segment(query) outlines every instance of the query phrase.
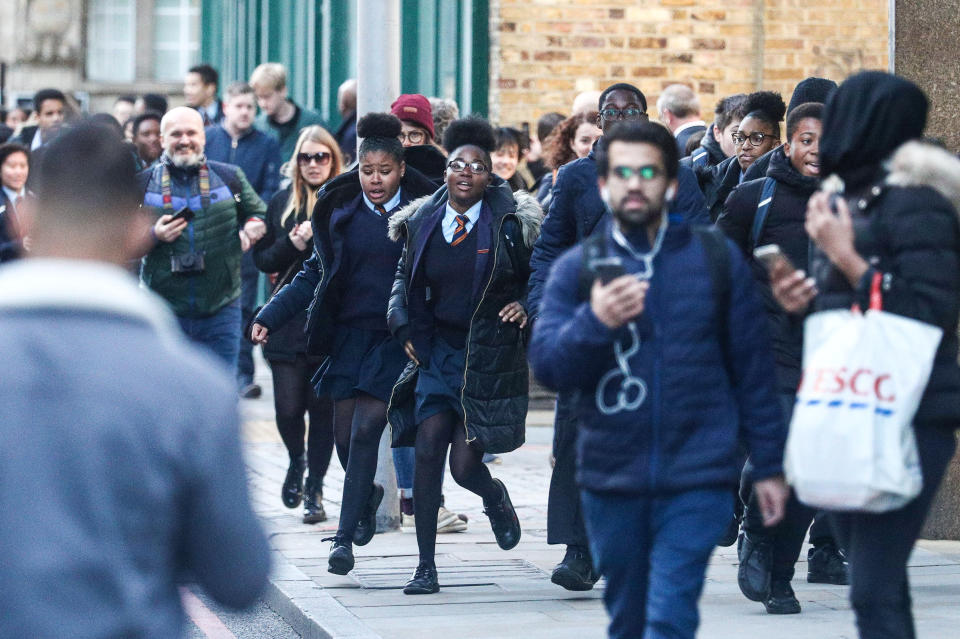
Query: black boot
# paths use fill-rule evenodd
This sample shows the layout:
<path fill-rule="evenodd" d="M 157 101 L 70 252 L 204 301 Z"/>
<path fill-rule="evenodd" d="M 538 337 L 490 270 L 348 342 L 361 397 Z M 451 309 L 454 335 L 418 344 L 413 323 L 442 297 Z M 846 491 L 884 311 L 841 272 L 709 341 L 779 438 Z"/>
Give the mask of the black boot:
<path fill-rule="evenodd" d="M 815 546 L 808 551 L 808 567 L 807 582 L 812 583 L 818 583 L 838 585 L 849 585 L 848 565 L 842 552 L 832 544 L 825 544 L 821 546 Z"/>
<path fill-rule="evenodd" d="M 741 536 L 740 555 L 741 559 L 738 569 L 738 584 L 742 593 L 750 600 L 759 602 L 767 600 L 771 585 L 772 546 L 769 540 L 764 536 L 749 535 L 745 531 Z"/>
<path fill-rule="evenodd" d="M 484 512 L 489 519 L 498 544 L 504 550 L 509 550 L 513 548 L 519 543 L 521 535 L 520 523 L 505 486 L 499 479 L 493 479 L 503 492 L 499 503 L 492 505 L 484 504 Z"/>
<path fill-rule="evenodd" d="M 357 524 L 353 536 L 353 543 L 359 546 L 363 546 L 370 542 L 376 531 L 376 514 L 384 495 L 384 490 L 382 486 L 378 484 L 373 484 L 368 500 L 367 511 Z"/>
<path fill-rule="evenodd" d="M 328 557 L 328 572 L 340 575 L 347 575 L 353 568 L 355 563 L 350 541 L 344 536 L 337 535 L 331 538 L 325 538 L 320 541 L 333 541 Z"/>
<path fill-rule="evenodd" d="M 312 524 L 325 521 L 327 518 L 322 502 L 322 484 L 321 480 L 315 480 L 312 476 L 308 476 L 305 485 L 303 498 L 304 508 L 303 523 L 308 524 Z"/>
<path fill-rule="evenodd" d="M 592 559 L 589 552 L 581 547 L 569 545 L 563 559 L 554 569 L 551 577 L 551 582 L 571 591 L 588 591 L 592 589 L 599 577 L 592 565 Z"/>
<path fill-rule="evenodd" d="M 797 614 L 801 612 L 801 607 L 788 580 L 773 580 L 770 586 L 769 595 L 764 602 L 766 610 L 769 614 Z"/>
<path fill-rule="evenodd" d="M 303 475 L 306 463 L 304 455 L 290 459 L 286 477 L 282 487 L 282 501 L 287 508 L 295 508 L 301 503 L 303 486 L 302 488 Z"/>
<path fill-rule="evenodd" d="M 404 594 L 410 595 L 427 594 L 433 594 L 439 591 L 438 577 L 436 567 L 431 563 L 426 563 L 421 561 L 416 570 L 412 579 L 406 585 L 403 590 Z"/>

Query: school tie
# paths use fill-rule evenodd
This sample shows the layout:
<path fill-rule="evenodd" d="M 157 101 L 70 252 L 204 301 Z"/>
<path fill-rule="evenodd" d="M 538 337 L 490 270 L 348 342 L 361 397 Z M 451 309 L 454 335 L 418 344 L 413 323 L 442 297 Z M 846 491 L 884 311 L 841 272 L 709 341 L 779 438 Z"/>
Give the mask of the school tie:
<path fill-rule="evenodd" d="M 468 233 L 466 228 L 469 218 L 464 215 L 456 215 L 456 221 L 457 225 L 451 242 L 451 246 L 457 246 L 465 239 Z"/>
<path fill-rule="evenodd" d="M 386 216 L 387 212 L 384 206 L 380 204 L 375 204 L 375 211 L 381 216 Z"/>

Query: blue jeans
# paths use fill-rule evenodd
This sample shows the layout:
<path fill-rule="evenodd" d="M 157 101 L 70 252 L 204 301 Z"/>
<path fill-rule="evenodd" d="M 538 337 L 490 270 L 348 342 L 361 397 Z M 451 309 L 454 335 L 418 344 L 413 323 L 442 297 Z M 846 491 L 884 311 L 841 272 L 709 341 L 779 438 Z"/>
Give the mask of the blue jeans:
<path fill-rule="evenodd" d="M 392 449 L 394 463 L 398 487 L 405 498 L 412 498 L 413 494 L 415 459 L 415 447 L 398 447 Z"/>
<path fill-rule="evenodd" d="M 260 273 L 253 261 L 252 250 L 244 253 L 241 264 L 241 276 L 242 284 L 240 301 L 242 322 L 237 333 L 239 339 L 238 346 L 237 381 L 240 388 L 253 383 L 255 370 L 252 352 L 253 348 L 253 343 L 242 334 L 242 330 L 250 321 L 256 306 Z"/>
<path fill-rule="evenodd" d="M 596 566 L 607 582 L 603 598 L 611 620 L 607 635 L 612 639 L 693 639 L 699 623 L 698 605 L 711 552 L 729 523 L 733 494 L 728 488 L 695 490 L 663 496 L 643 496 L 582 490 L 581 497 L 590 545 Z"/>
<path fill-rule="evenodd" d="M 202 318 L 191 318 L 178 316 L 178 320 L 183 331 L 190 340 L 209 349 L 225 363 L 231 372 L 236 370 L 239 348 L 239 342 L 237 338 L 241 330 L 241 313 L 240 300 L 238 299 L 229 303 L 214 315 Z"/>

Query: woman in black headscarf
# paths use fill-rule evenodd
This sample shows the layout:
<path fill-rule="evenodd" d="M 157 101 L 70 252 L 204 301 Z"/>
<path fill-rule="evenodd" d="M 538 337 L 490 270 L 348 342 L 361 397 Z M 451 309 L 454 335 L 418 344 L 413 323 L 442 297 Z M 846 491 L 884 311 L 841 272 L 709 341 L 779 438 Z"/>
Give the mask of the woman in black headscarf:
<path fill-rule="evenodd" d="M 960 425 L 960 368 L 957 364 L 957 320 L 960 309 L 960 223 L 956 212 L 960 194 L 960 162 L 944 150 L 918 142 L 926 123 L 927 101 L 919 87 L 904 79 L 881 72 L 864 72 L 851 77 L 828 99 L 824 111 L 820 158 L 823 175 L 834 175 L 825 181 L 825 188 L 840 194 L 832 212 L 830 192 L 820 192 L 811 197 L 807 210 L 806 229 L 816 246 L 811 262 L 812 278 L 781 263 L 772 273 L 773 293 L 788 312 L 804 312 L 813 301 L 814 310 L 849 308 L 855 303 L 868 309 L 871 284 L 880 278 L 883 310 L 940 327 L 944 334 L 934 361 L 933 370 L 913 421 L 924 485 L 919 496 L 900 509 L 877 514 L 848 512 L 836 513 L 834 523 L 841 545 L 846 548 L 851 572 L 851 599 L 861 638 L 914 638 L 906 563 L 956 446 L 954 432 Z"/>

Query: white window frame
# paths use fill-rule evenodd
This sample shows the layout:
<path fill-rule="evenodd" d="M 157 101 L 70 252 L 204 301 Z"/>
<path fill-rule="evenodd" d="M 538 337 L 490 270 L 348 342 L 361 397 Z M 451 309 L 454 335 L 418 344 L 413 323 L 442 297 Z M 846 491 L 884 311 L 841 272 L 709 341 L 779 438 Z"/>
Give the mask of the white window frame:
<path fill-rule="evenodd" d="M 160 6 L 158 1 L 154 6 L 154 26 L 152 52 L 153 58 L 152 76 L 154 80 L 161 82 L 173 82 L 181 80 L 189 68 L 198 62 L 200 50 L 200 28 L 201 4 L 200 0 L 177 0 L 176 5 L 172 7 Z M 172 16 L 179 19 L 180 25 L 177 41 L 159 41 L 157 35 L 157 30 L 161 18 L 168 18 Z M 197 40 L 190 40 L 190 20 L 197 22 Z"/>
<path fill-rule="evenodd" d="M 86 77 L 93 81 L 119 83 L 134 82 L 136 73 L 136 49 L 137 13 L 135 0 L 91 0 L 88 6 L 87 33 L 87 48 L 85 58 Z M 128 19 L 129 28 L 126 33 L 116 30 L 114 24 L 103 24 L 102 31 L 98 26 L 98 16 L 108 23 L 117 17 L 124 17 Z"/>

